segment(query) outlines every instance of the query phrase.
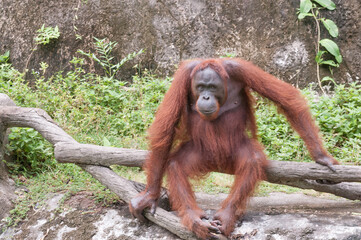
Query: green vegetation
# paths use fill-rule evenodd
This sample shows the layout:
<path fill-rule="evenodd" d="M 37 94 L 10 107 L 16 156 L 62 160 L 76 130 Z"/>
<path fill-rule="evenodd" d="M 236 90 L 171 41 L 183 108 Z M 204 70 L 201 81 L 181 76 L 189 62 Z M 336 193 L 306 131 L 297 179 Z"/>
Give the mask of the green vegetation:
<path fill-rule="evenodd" d="M 7 147 L 7 151 L 12 153 L 15 157 L 14 162 L 8 162 L 7 164 L 13 173 L 20 173 L 27 177 L 32 176 L 40 171 L 47 171 L 53 169 L 56 163 L 55 159 L 53 157 L 53 152 L 51 144 L 43 140 L 42 136 L 36 131 L 32 129 L 28 128 L 12 128 L 8 138 L 10 143 Z"/>
<path fill-rule="evenodd" d="M 50 41 L 54 40 L 59 38 L 60 34 L 58 27 L 57 25 L 55 28 L 48 26 L 50 27 L 45 27 L 44 23 L 41 28 L 38 30 L 37 31 L 38 35 L 34 39 L 37 45 L 45 45 L 50 43 Z"/>
<path fill-rule="evenodd" d="M 114 58 L 111 54 L 112 50 L 116 47 L 118 43 L 117 42 L 113 42 L 106 39 L 99 39 L 94 37 L 95 42 L 94 43 L 95 48 L 98 55 L 98 56 L 94 53 L 89 52 L 87 53 L 81 50 L 78 50 L 79 53 L 88 57 L 92 59 L 96 62 L 101 65 L 104 71 L 106 76 L 110 78 L 114 78 L 114 77 L 119 70 L 123 65 L 125 63 L 133 59 L 140 54 L 144 52 L 143 48 L 138 52 L 130 53 L 119 62 L 118 63 L 114 63 Z"/>
<path fill-rule="evenodd" d="M 9 60 L 10 52 L 11 51 L 8 51 L 4 53 L 5 54 L 0 55 L 0 64 L 5 63 Z"/>
<path fill-rule="evenodd" d="M 6 61 L 7 52 L 0 59 L 5 59 L 0 64 L 0 91 L 10 96 L 18 106 L 42 108 L 66 131 L 78 141 L 83 143 L 130 148 L 146 149 L 146 131 L 153 119 L 156 110 L 171 82 L 170 78 L 160 79 L 145 70 L 141 75 L 134 75 L 131 83 L 119 80 L 108 75 L 104 76 L 88 73 L 84 69 L 84 59 L 75 57 L 70 61 L 74 70 L 67 72 L 59 72 L 47 78 L 43 77 L 47 67 L 47 63 L 42 63 L 42 72 L 33 74 L 35 78 L 34 85 L 30 87 L 24 79 L 23 74 L 15 69 Z M 15 156 L 14 162 L 8 163 L 11 173 L 17 184 L 24 186 L 30 190 L 21 192 L 15 208 L 12 212 L 12 217 L 7 219 L 8 225 L 15 224 L 23 218 L 29 210 L 41 202 L 49 193 L 63 191 L 70 195 L 80 191 L 90 191 L 98 201 L 104 204 L 112 204 L 119 199 L 80 168 L 71 164 L 57 164 L 54 159 L 52 146 L 43 139 L 38 133 L 31 129 L 13 128 L 10 135 L 10 142 L 7 150 Z M 361 164 L 360 154 L 361 150 L 361 125 L 359 117 L 361 113 L 361 85 L 353 84 L 349 86 L 340 85 L 336 87 L 332 96 L 323 95 L 319 96 L 314 90 L 312 85 L 303 91 L 311 103 L 312 111 L 319 124 L 328 150 L 343 163 Z M 256 107 L 260 138 L 270 159 L 294 161 L 307 161 L 311 160 L 302 140 L 294 132 L 283 116 L 278 113 L 275 107 L 266 100 L 259 99 Z M 228 192 L 233 182 L 233 176 L 212 172 L 208 177 L 195 185 L 195 191 L 218 192 Z M 144 182 L 144 174 L 137 168 L 118 167 L 113 168 L 117 173 L 126 178 Z M 259 194 L 263 195 L 273 191 L 295 192 L 299 189 L 265 183 L 261 183 Z"/>
<path fill-rule="evenodd" d="M 321 10 L 326 9 L 332 11 L 336 9 L 336 5 L 330 0 L 300 0 L 300 7 L 298 10 L 298 19 L 301 20 L 308 16 L 313 18 L 316 24 L 317 30 L 317 53 L 315 59 L 317 66 L 317 77 L 320 89 L 325 93 L 322 87 L 321 82 L 328 81 L 335 83 L 334 79 L 330 76 L 326 76 L 321 79 L 320 76 L 320 72 L 319 68 L 321 65 L 328 66 L 330 73 L 333 74 L 332 67 L 339 67 L 339 65 L 342 61 L 342 56 L 338 46 L 335 42 L 330 39 L 325 38 L 321 40 L 321 34 L 320 21 L 322 23 L 330 35 L 334 38 L 338 37 L 338 33 L 339 33 L 337 25 L 332 20 L 321 17 Z M 329 59 L 325 60 L 324 57 L 325 53 Z M 321 51 L 321 45 L 325 49 Z M 335 63 L 334 58 L 336 61 Z"/>
<path fill-rule="evenodd" d="M 308 99 L 311 106 L 311 110 L 314 117 L 318 123 L 326 147 L 332 155 L 343 163 L 350 163 L 361 164 L 361 160 L 360 156 L 361 150 L 361 126 L 359 117 L 361 113 L 361 84 L 354 83 L 349 86 L 341 85 L 336 87 L 332 96 L 324 95 L 321 96 L 313 90 L 311 85 L 309 89 L 304 89 L 303 92 Z M 273 105 L 269 106 L 266 101 L 259 101 L 257 108 L 257 115 L 260 139 L 266 147 L 266 151 L 270 159 L 293 161 L 312 161 L 302 140 L 290 127 L 285 117 L 277 113 L 276 109 Z"/>

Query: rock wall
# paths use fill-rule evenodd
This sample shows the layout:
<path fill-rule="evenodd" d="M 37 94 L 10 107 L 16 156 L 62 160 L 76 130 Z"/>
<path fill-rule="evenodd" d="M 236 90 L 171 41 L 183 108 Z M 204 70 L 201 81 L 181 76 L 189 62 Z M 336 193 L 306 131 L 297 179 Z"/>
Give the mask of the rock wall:
<path fill-rule="evenodd" d="M 62 36 L 55 43 L 41 47 L 31 55 L 28 68 L 38 70 L 42 61 L 49 63 L 48 75 L 60 70 L 68 70 L 73 67 L 69 63 L 73 56 L 81 56 L 75 52 L 79 49 L 86 51 L 93 49 L 93 37 L 110 39 L 119 43 L 114 53 L 120 59 L 129 53 L 143 48 L 147 51 L 139 57 L 141 68 L 151 69 L 163 75 L 172 74 L 178 62 L 185 59 L 200 57 L 205 58 L 222 56 L 230 54 L 252 61 L 264 69 L 284 80 L 303 87 L 309 82 L 316 82 L 316 66 L 314 59 L 316 52 L 316 30 L 314 21 L 305 19 L 301 22 L 297 20 L 296 12 L 299 5 L 299 0 L 281 0 L 277 1 L 259 0 L 223 0 L 217 1 L 195 0 L 96 0 L 21 1 L 2 0 L 0 4 L 0 28 L 2 35 L 0 39 L 0 54 L 10 49 L 12 62 L 18 69 L 23 70 L 35 44 L 33 40 L 37 30 L 44 24 L 48 26 L 58 26 Z M 361 73 L 361 4 L 360 0 L 334 0 L 337 6 L 335 11 L 327 11 L 323 14 L 336 22 L 340 29 L 340 35 L 336 40 L 345 59 L 340 68 L 334 71 L 336 82 L 350 82 L 359 80 Z M 119 77 L 128 78 L 136 70 L 131 67 L 138 62 L 134 61 L 126 65 Z M 98 70 L 96 64 L 89 61 L 90 70 Z M 322 35 L 328 36 L 324 30 Z"/>

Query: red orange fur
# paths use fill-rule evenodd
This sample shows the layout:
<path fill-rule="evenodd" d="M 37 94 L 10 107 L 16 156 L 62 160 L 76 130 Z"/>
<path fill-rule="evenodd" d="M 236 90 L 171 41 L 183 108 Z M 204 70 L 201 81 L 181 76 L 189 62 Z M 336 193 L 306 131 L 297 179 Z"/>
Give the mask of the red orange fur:
<path fill-rule="evenodd" d="M 167 172 L 169 193 L 172 206 L 178 213 L 182 219 L 183 224 L 202 238 L 209 237 L 209 225 L 203 223 L 201 219 L 204 215 L 203 211 L 197 206 L 194 194 L 187 178 L 201 176 L 211 171 L 218 171 L 236 175 L 234 184 L 228 197 L 222 204 L 221 208 L 213 218 L 221 223 L 218 227 L 224 234 L 228 235 L 232 232 L 236 220 L 244 211 L 247 200 L 260 180 L 264 179 L 267 161 L 261 146 L 257 140 L 257 130 L 253 107 L 254 100 L 250 93 L 251 89 L 274 102 L 285 115 L 292 126 L 304 140 L 313 158 L 328 157 L 334 165 L 338 163 L 327 152 L 324 148 L 306 102 L 297 89 L 290 85 L 265 72 L 251 63 L 240 59 L 212 59 L 206 60 L 196 59 L 183 62 L 175 74 L 173 82 L 157 112 L 154 122 L 149 129 L 150 155 L 146 161 L 145 168 L 147 175 L 147 189 L 139 196 L 148 201 L 156 201 L 159 197 L 163 176 Z M 191 82 L 195 73 L 208 67 L 212 68 L 223 80 L 225 85 L 230 84 L 238 89 L 242 104 L 238 107 L 225 112 L 212 121 L 204 120 L 199 113 L 192 109 L 192 101 Z M 146 203 L 130 207 L 132 212 L 136 208 L 141 211 L 150 204 Z"/>

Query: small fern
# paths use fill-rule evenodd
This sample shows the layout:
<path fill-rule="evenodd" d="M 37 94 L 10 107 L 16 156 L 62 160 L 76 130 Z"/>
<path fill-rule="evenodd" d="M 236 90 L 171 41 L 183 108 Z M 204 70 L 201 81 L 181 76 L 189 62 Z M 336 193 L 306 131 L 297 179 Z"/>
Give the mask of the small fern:
<path fill-rule="evenodd" d="M 115 42 L 109 41 L 105 38 L 106 39 L 99 39 L 95 37 L 94 38 L 95 42 L 94 43 L 95 48 L 98 55 L 89 51 L 88 53 L 83 51 L 84 50 L 78 50 L 78 54 L 79 53 L 88 57 L 92 59 L 98 63 L 103 69 L 107 77 L 112 78 L 114 77 L 119 70 L 121 66 L 122 66 L 127 62 L 133 59 L 145 51 L 142 48 L 140 51 L 131 53 L 129 54 L 125 57 L 119 62 L 118 63 L 114 63 L 114 58 L 111 54 L 113 50 L 117 45 L 119 43 Z"/>

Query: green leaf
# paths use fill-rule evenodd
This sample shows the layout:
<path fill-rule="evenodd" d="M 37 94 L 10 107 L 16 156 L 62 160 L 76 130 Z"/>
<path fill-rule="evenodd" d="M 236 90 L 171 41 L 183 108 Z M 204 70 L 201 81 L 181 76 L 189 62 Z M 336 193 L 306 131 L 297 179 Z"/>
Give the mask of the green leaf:
<path fill-rule="evenodd" d="M 339 55 L 335 57 L 337 62 L 340 63 L 342 62 L 342 55 Z"/>
<path fill-rule="evenodd" d="M 323 65 L 329 65 L 335 67 L 339 67 L 339 65 L 332 60 L 325 60 L 327 61 L 322 61 L 318 64 Z"/>
<path fill-rule="evenodd" d="M 311 0 L 301 0 L 300 3 L 300 13 L 304 14 L 308 13 L 311 9 L 312 8 L 312 4 Z"/>
<path fill-rule="evenodd" d="M 342 56 L 341 56 L 339 48 L 337 44 L 333 41 L 329 39 L 321 39 L 319 43 L 324 47 L 325 47 L 327 51 L 335 57 L 337 62 L 340 63 L 342 62 Z"/>
<path fill-rule="evenodd" d="M 336 7 L 335 3 L 334 3 L 330 0 L 312 0 L 317 3 L 323 7 L 327 8 L 329 10 L 334 10 Z"/>
<path fill-rule="evenodd" d="M 337 85 L 334 79 L 328 76 L 322 78 L 321 82 L 330 81 L 334 83 L 336 85 Z"/>
<path fill-rule="evenodd" d="M 325 27 L 328 31 L 331 36 L 333 37 L 337 37 L 338 35 L 338 28 L 336 24 L 331 20 L 327 19 L 321 19 L 322 22 Z"/>
<path fill-rule="evenodd" d="M 319 64 L 323 61 L 322 56 L 326 51 L 319 51 L 316 56 L 315 59 L 315 61 Z"/>
<path fill-rule="evenodd" d="M 90 55 L 92 59 L 99 63 L 101 66 L 104 66 L 104 63 L 99 59 L 98 58 L 94 53 L 91 53 Z"/>
<path fill-rule="evenodd" d="M 310 13 L 299 13 L 298 18 L 300 20 L 301 20 L 307 16 L 312 16 L 312 14 Z"/>

